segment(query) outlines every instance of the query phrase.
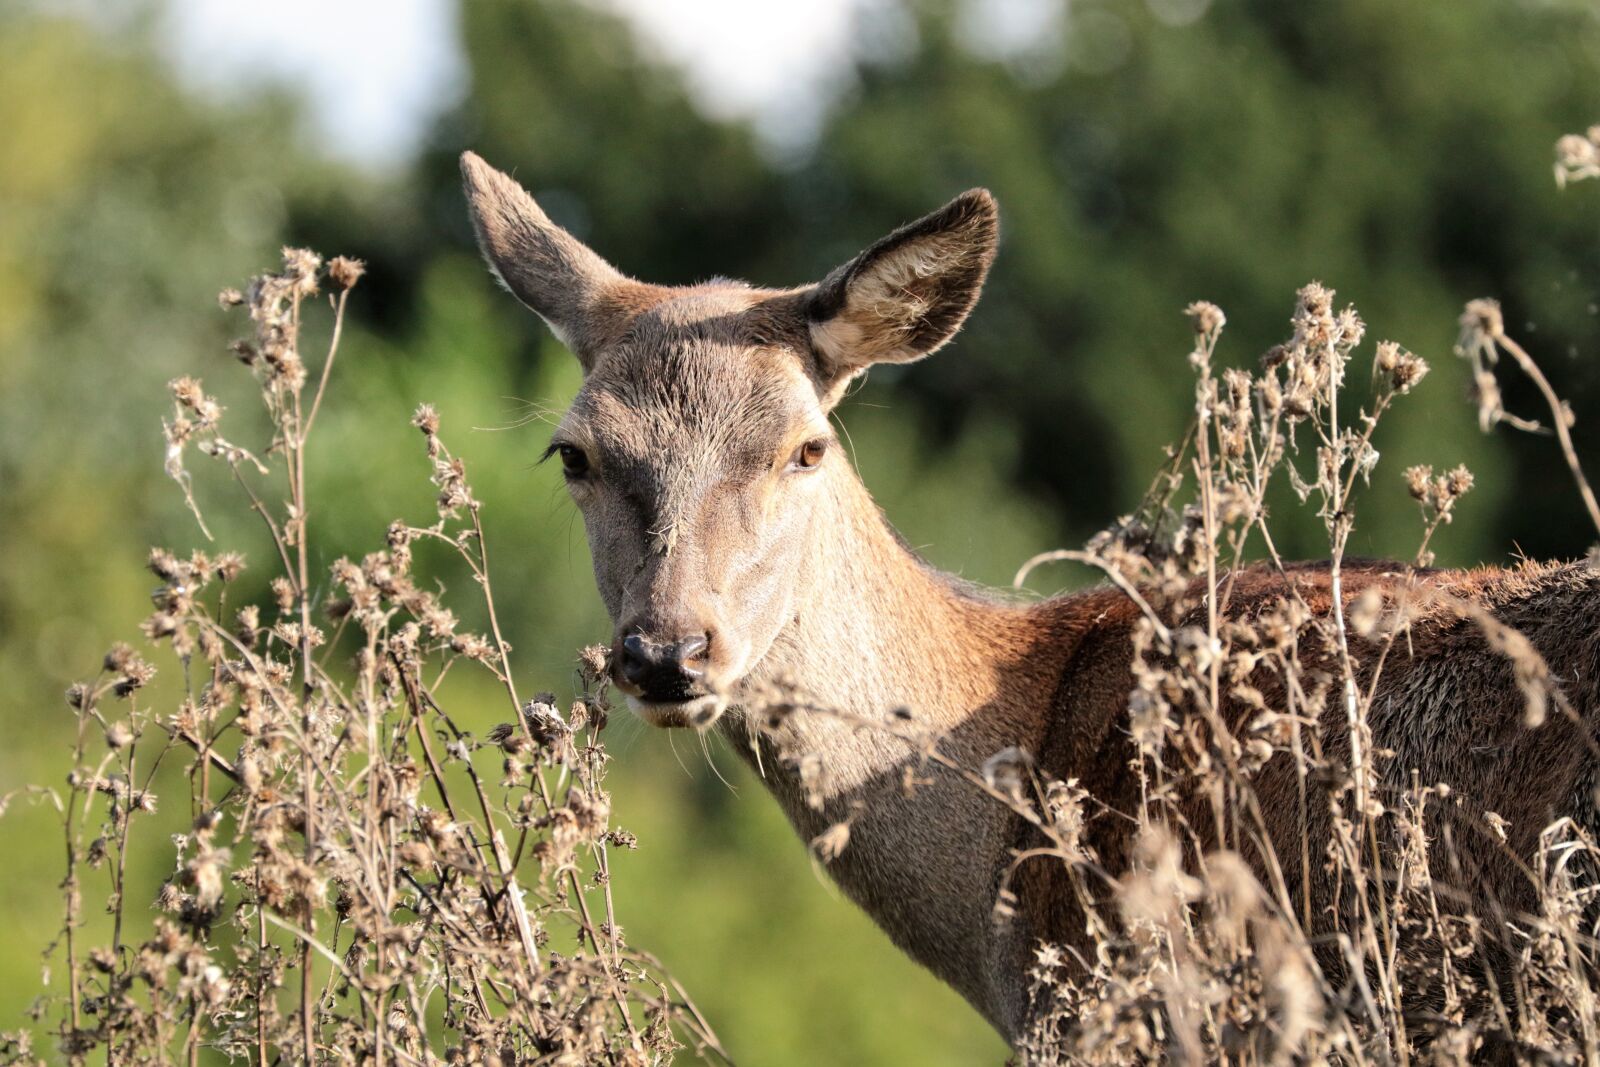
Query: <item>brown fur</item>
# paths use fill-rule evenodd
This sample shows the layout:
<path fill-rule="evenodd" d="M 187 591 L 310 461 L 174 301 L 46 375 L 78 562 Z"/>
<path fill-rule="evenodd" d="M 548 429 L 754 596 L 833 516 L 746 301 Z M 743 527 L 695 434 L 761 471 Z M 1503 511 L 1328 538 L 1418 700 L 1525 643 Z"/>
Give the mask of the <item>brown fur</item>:
<path fill-rule="evenodd" d="M 919 359 L 951 337 L 976 298 L 997 241 L 993 200 L 980 190 L 893 234 L 815 287 L 768 291 L 725 282 L 674 290 L 628 282 L 547 220 L 515 184 L 470 154 L 464 160 L 468 192 L 486 256 L 509 287 L 579 347 L 587 377 L 556 438 L 585 453 L 593 470 L 571 485 L 585 519 L 600 590 L 618 630 L 671 641 L 691 632 L 710 634 L 707 701 L 670 706 L 636 703 L 637 712 L 658 725 L 719 724 L 758 767 L 803 839 L 848 819 L 852 835 L 829 872 L 905 951 L 954 986 L 1011 1041 L 1028 1025 L 1027 969 L 1038 938 L 1080 943 L 1084 926 L 1057 862 L 1027 863 L 1019 874 L 1017 920 L 1000 928 L 991 914 L 1003 869 L 1030 838 L 1023 821 L 951 774 L 934 771 L 908 793 L 905 773 L 920 764 L 908 743 L 828 714 L 798 714 L 758 736 L 741 705 L 773 689 L 860 720 L 885 721 L 899 707 L 942 736 L 941 752 L 970 767 L 1013 745 L 1032 753 L 1050 776 L 1078 779 L 1107 810 L 1133 812 L 1139 803 L 1126 724 L 1135 605 L 1111 588 L 1025 605 L 979 594 L 928 568 L 898 540 L 837 448 L 812 471 L 798 472 L 788 460 L 801 441 L 830 433 L 826 417 L 847 383 L 873 361 Z M 1542 827 L 1562 813 L 1592 825 L 1594 762 L 1580 727 L 1558 716 L 1536 731 L 1522 727 L 1524 705 L 1505 657 L 1489 650 L 1481 629 L 1437 600 L 1389 657 L 1372 708 L 1376 743 L 1395 752 L 1382 785 L 1399 791 L 1413 772 L 1489 802 L 1511 825 L 1506 848 L 1458 818 L 1459 886 L 1511 915 L 1534 904 L 1533 887 L 1522 870 Z M 1478 602 L 1529 637 L 1582 715 L 1594 713 L 1600 656 L 1600 579 L 1586 565 L 1424 574 L 1425 589 Z M 1329 829 L 1327 804 L 1313 804 L 1301 826 L 1294 764 L 1278 755 L 1258 774 L 1257 791 L 1277 853 L 1293 857 L 1304 834 L 1319 853 Z M 1256 569 L 1238 576 L 1229 612 L 1244 619 L 1285 593 L 1283 576 Z M 1107 814 L 1093 821 L 1090 842 L 1113 873 L 1127 866 L 1131 823 Z M 1318 614 L 1331 608 L 1327 568 L 1293 568 L 1288 577 Z M 1372 584 L 1396 592 L 1402 573 L 1375 564 L 1347 569 L 1343 593 L 1350 599 Z M 1316 915 L 1333 902 L 1318 861 L 1308 888 L 1293 863 L 1283 867 L 1292 896 L 1309 892 Z M 1322 724 L 1336 762 L 1346 745 L 1342 706 Z M 1204 848 L 1211 823 L 1205 800 L 1189 798 L 1187 814 Z M 1270 703 L 1282 703 L 1271 676 L 1255 679 Z M 821 793 L 821 809 L 809 805 L 803 776 Z"/>
<path fill-rule="evenodd" d="M 1594 772 L 1592 717 L 1600 705 L 1595 673 L 1600 664 L 1600 573 L 1581 563 L 1425 574 L 1419 588 L 1408 586 L 1403 568 L 1372 564 L 1344 571 L 1346 606 L 1370 585 L 1430 605 L 1394 648 L 1378 679 L 1370 720 L 1376 746 L 1394 752 L 1384 763 L 1378 799 L 1394 807 L 1413 781 L 1450 784 L 1464 806 L 1444 806 L 1438 831 L 1451 836 L 1434 858 L 1446 902 L 1470 903 L 1481 916 L 1526 917 L 1537 909 L 1538 886 L 1527 874 L 1541 829 L 1565 814 L 1593 829 L 1596 801 L 1585 786 Z M 1095 622 L 1070 651 L 1037 749 L 1042 767 L 1060 778 L 1076 777 L 1096 800 L 1125 815 L 1139 810 L 1138 783 L 1128 771 L 1133 752 L 1123 724 L 1131 679 L 1129 634 L 1138 612 L 1120 592 L 1102 591 L 1050 601 L 1038 609 L 1066 621 L 1095 612 Z M 1310 910 L 1314 943 L 1335 904 L 1335 887 L 1320 858 L 1332 821 L 1326 796 L 1314 782 L 1304 825 L 1299 816 L 1295 763 L 1279 753 L 1258 772 L 1253 786 L 1291 898 L 1302 902 L 1305 888 L 1297 858 L 1302 837 L 1312 841 Z M 1524 725 L 1526 706 L 1507 657 L 1489 648 L 1482 627 L 1452 606 L 1474 602 L 1527 636 L 1553 672 L 1568 700 L 1590 721 L 1578 724 L 1557 713 L 1537 730 Z M 1065 886 L 1059 865 L 1038 863 L 1020 880 L 1021 912 L 1035 937 L 1081 944 L 1083 920 Z M 1283 578 L 1262 567 L 1243 574 L 1229 614 L 1240 619 L 1275 606 L 1285 591 Z M 1107 815 L 1098 819 L 1089 840 L 1108 870 L 1125 870 L 1133 843 L 1130 821 Z M 1321 565 L 1292 568 L 1290 578 L 1317 616 L 1330 611 L 1329 571 Z M 1349 748 L 1344 705 L 1331 699 L 1321 721 L 1331 763 L 1348 764 Z M 1212 811 L 1204 797 L 1191 796 L 1183 807 L 1201 848 L 1214 846 Z M 1252 678 L 1270 707 L 1285 707 L 1281 676 L 1262 669 Z M 1477 816 L 1488 809 L 1508 820 L 1508 842 L 1500 843 Z M 1334 670 L 1308 642 L 1301 647 L 1308 668 Z M 1224 716 L 1238 726 L 1251 710 L 1228 701 Z M 1360 659 L 1363 687 L 1377 649 Z M 1338 957 L 1325 951 L 1323 965 L 1337 973 Z M 1261 854 L 1249 856 L 1266 882 Z M 1019 826 L 1019 848 L 1028 837 Z"/>

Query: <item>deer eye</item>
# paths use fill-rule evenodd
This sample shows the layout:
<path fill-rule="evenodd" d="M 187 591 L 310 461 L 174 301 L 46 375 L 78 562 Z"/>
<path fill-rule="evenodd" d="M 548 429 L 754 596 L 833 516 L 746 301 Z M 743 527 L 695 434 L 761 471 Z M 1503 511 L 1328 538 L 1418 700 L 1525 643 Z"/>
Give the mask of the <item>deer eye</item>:
<path fill-rule="evenodd" d="M 829 441 L 825 438 L 820 437 L 811 439 L 800 446 L 796 451 L 790 463 L 790 469 L 795 470 L 808 470 L 815 469 L 821 462 L 826 452 Z"/>
<path fill-rule="evenodd" d="M 564 473 L 568 478 L 575 479 L 584 477 L 589 472 L 589 461 L 583 450 L 574 445 L 562 443 L 556 447 L 562 463 Z"/>

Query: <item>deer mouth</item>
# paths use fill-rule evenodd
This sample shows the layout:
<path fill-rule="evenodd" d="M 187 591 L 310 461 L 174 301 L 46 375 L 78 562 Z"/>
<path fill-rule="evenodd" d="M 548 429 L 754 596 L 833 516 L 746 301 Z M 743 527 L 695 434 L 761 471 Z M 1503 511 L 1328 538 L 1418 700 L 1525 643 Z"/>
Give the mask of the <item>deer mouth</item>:
<path fill-rule="evenodd" d="M 657 701 L 629 694 L 627 698 L 628 707 L 637 716 L 651 726 L 670 729 L 693 728 L 703 730 L 713 725 L 723 712 L 725 705 L 721 698 L 713 694 L 706 694 L 673 701 Z"/>

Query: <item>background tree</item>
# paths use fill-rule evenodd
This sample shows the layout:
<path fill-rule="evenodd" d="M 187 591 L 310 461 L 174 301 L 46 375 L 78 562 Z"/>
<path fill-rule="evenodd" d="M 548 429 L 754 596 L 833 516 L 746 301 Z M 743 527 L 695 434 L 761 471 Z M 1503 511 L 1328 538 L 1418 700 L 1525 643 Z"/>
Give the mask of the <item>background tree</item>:
<path fill-rule="evenodd" d="M 539 422 L 577 389 L 577 365 L 532 317 L 494 291 L 472 247 L 454 157 L 465 146 L 514 171 L 553 214 L 628 273 L 664 283 L 728 274 L 775 286 L 811 281 L 883 232 L 974 184 L 992 187 L 1003 205 L 1003 247 L 983 304 L 951 350 L 916 368 L 882 368 L 841 412 L 868 483 L 905 534 L 938 564 L 999 583 L 1031 552 L 1077 542 L 1134 504 L 1192 404 L 1184 304 L 1210 298 L 1230 315 L 1226 360 L 1246 364 L 1284 336 L 1295 287 L 1318 277 L 1362 308 L 1373 329 L 1430 359 L 1436 375 L 1379 434 L 1386 464 L 1364 501 L 1357 553 L 1409 553 L 1415 510 L 1394 473 L 1410 463 L 1472 466 L 1480 486 L 1437 547 L 1443 564 L 1583 554 L 1592 538 L 1547 439 L 1480 437 L 1450 345 L 1463 301 L 1495 294 L 1581 417 L 1576 435 L 1592 470 L 1600 460 L 1600 201 L 1587 186 L 1557 190 L 1547 160 L 1557 135 L 1594 123 L 1600 18 L 1587 3 L 1440 3 L 1079 0 L 1029 41 L 987 45 L 985 7 L 948 1 L 865 8 L 848 85 L 806 151 L 775 159 L 748 128 L 700 115 L 676 72 L 643 56 L 623 22 L 572 0 L 487 0 L 459 11 L 472 87 L 413 164 L 379 177 L 348 172 L 306 146 L 286 98 L 217 105 L 181 89 L 156 56 L 147 9 L 109 27 L 15 11 L 1 15 L 0 272 L 0 668 L 7 680 L 0 790 L 55 774 L 68 727 L 57 696 L 144 607 L 143 548 L 198 540 L 160 468 L 162 383 L 204 358 L 226 359 L 227 325 L 207 304 L 218 285 L 273 262 L 279 243 L 301 243 L 369 261 L 324 431 L 360 461 L 320 471 L 328 545 L 361 546 L 408 502 L 426 511 L 405 418 L 419 399 L 437 402 L 449 425 L 485 428 L 459 442 L 486 500 L 512 643 L 559 688 L 578 646 L 607 634 L 580 533 L 553 470 L 531 466 L 547 437 Z M 646 841 L 616 872 L 633 942 L 656 951 L 693 991 L 741 1063 L 966 1062 L 1002 1054 L 977 1017 L 900 956 L 843 901 L 805 877 L 807 859 L 728 753 L 710 754 L 741 795 L 733 798 L 691 743 L 681 771 L 668 738 L 614 722 L 618 821 Z M 48 813 L 17 806 L 0 825 L 8 857 L 27 876 L 0 881 L 0 912 L 29 935 L 0 964 L 0 1001 L 15 1020 L 32 997 L 57 895 Z M 1509 406 L 1533 412 L 1532 394 L 1508 379 Z M 1065 570 L 1036 576 L 1036 583 L 1089 581 Z M 1317 529 L 1285 551 L 1318 552 Z"/>

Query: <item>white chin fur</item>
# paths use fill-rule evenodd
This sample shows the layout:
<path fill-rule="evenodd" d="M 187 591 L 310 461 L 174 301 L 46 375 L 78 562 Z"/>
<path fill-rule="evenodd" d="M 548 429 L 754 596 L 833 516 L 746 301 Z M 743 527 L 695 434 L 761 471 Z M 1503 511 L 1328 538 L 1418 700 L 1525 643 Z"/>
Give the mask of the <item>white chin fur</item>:
<path fill-rule="evenodd" d="M 715 695 L 709 695 L 682 702 L 660 703 L 642 700 L 629 694 L 626 699 L 630 710 L 649 725 L 660 728 L 707 728 L 719 718 L 724 708 L 723 700 Z"/>

